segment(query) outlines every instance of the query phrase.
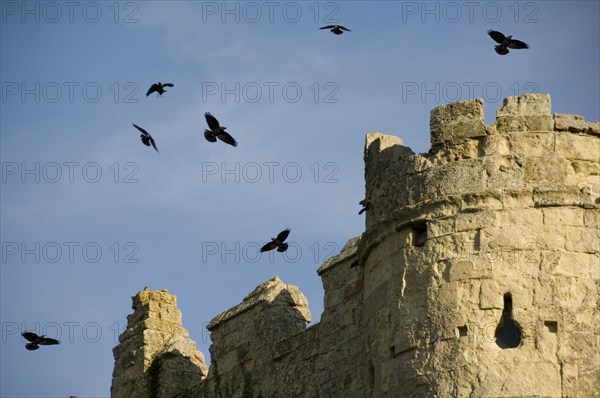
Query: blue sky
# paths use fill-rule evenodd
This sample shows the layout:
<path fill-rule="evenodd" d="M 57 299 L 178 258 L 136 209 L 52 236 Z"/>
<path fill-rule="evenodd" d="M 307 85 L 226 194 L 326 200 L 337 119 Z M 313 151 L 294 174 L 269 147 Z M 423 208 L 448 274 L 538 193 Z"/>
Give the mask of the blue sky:
<path fill-rule="evenodd" d="M 460 2 L 341 1 L 337 2 L 204 2 L 182 1 L 106 2 L 0 2 L 1 122 L 1 321 L 2 325 L 0 395 L 4 397 L 108 397 L 114 360 L 111 352 L 131 310 L 131 296 L 147 286 L 177 295 L 185 326 L 209 361 L 209 335 L 204 326 L 217 314 L 236 304 L 259 283 L 274 276 L 299 287 L 308 298 L 315 323 L 323 310 L 323 289 L 315 269 L 365 228 L 358 201 L 364 197 L 363 150 L 365 133 L 377 131 L 399 136 L 416 152 L 429 151 L 429 110 L 444 103 L 484 97 L 486 123 L 491 123 L 503 98 L 528 92 L 550 93 L 554 112 L 582 114 L 589 121 L 600 121 L 600 14 L 598 1 Z M 204 140 L 204 112 L 212 112 L 240 144 L 237 148 Z M 529 43 L 532 48 L 498 56 L 486 29 L 499 30 Z M 61 339 L 62 345 L 27 352 L 19 332 L 33 330 Z M 291 228 L 289 252 L 257 256 L 257 248 L 286 227 Z M 132 123 L 142 126 L 154 135 L 160 154 L 143 145 Z M 144 95 L 149 86 L 157 80 L 176 84 L 161 97 Z M 338 37 L 317 28 L 337 21 L 353 30 Z"/>

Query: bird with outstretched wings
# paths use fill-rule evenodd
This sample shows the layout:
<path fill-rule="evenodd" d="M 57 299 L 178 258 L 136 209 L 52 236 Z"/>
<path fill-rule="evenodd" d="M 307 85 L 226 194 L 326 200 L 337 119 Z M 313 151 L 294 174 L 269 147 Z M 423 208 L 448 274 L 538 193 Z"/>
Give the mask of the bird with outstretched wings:
<path fill-rule="evenodd" d="M 289 235 L 291 229 L 287 228 L 279 233 L 276 238 L 271 238 L 271 242 L 266 243 L 260 250 L 260 252 L 264 252 L 272 250 L 276 248 L 278 252 L 285 252 L 288 248 L 288 244 L 284 243 Z"/>
<path fill-rule="evenodd" d="M 529 45 L 523 41 L 512 39 L 512 36 L 506 36 L 502 33 L 498 31 L 488 30 L 488 35 L 495 41 L 500 44 L 495 47 L 495 51 L 501 55 L 505 55 L 509 53 L 508 48 L 515 49 L 528 49 Z"/>
<path fill-rule="evenodd" d="M 205 138 L 210 142 L 216 142 L 217 138 L 226 143 L 235 147 L 238 145 L 237 141 L 227 132 L 225 131 L 226 127 L 220 125 L 217 119 L 213 115 L 208 112 L 205 113 L 205 118 L 210 130 L 205 130 L 204 133 Z"/>
<path fill-rule="evenodd" d="M 337 35 L 339 35 L 343 33 L 343 31 L 351 31 L 351 30 L 341 25 L 328 25 L 320 28 L 318 28 L 322 30 L 325 29 L 330 29 L 331 32 Z"/>
<path fill-rule="evenodd" d="M 26 350 L 37 350 L 39 347 L 39 345 L 53 345 L 60 344 L 60 341 L 52 338 L 48 338 L 43 335 L 39 336 L 35 333 L 31 332 L 25 332 L 21 334 L 26 340 L 30 342 L 25 345 Z"/>
<path fill-rule="evenodd" d="M 163 83 L 159 82 L 151 85 L 146 94 L 146 96 L 148 96 L 154 92 L 158 92 L 158 96 L 162 96 L 163 93 L 166 92 L 165 87 L 174 87 L 174 84 L 170 83 Z"/>
<path fill-rule="evenodd" d="M 158 152 L 159 152 L 155 143 L 155 141 L 151 135 L 146 130 L 141 127 L 135 124 L 132 125 L 141 132 L 141 133 L 140 137 L 142 142 L 147 146 L 151 146 Z"/>

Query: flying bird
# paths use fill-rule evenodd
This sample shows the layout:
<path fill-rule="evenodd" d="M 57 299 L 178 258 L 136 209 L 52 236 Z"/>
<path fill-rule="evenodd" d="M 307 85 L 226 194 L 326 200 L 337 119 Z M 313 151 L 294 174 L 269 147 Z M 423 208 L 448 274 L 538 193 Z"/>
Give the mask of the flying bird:
<path fill-rule="evenodd" d="M 487 32 L 491 38 L 500 45 L 495 46 L 495 51 L 501 55 L 505 55 L 509 53 L 508 48 L 515 49 L 527 49 L 530 47 L 526 43 L 518 40 L 512 39 L 512 35 L 510 36 L 505 36 L 501 32 L 490 30 Z"/>
<path fill-rule="evenodd" d="M 218 121 L 214 116 L 207 112 L 203 115 L 205 115 L 206 121 L 210 129 L 204 130 L 204 135 L 206 139 L 211 142 L 216 142 L 217 138 L 226 143 L 235 147 L 239 144 L 236 141 L 230 134 L 225 131 L 226 127 L 220 125 Z"/>
<path fill-rule="evenodd" d="M 21 334 L 26 340 L 31 341 L 24 346 L 28 350 L 37 350 L 39 347 L 39 345 L 53 345 L 60 344 L 60 341 L 50 338 L 45 337 L 45 335 L 38 336 L 36 333 L 30 332 L 25 332 Z"/>
<path fill-rule="evenodd" d="M 148 96 L 154 92 L 158 92 L 158 96 L 163 96 L 161 95 L 168 90 L 163 89 L 165 88 L 163 87 L 174 87 L 174 84 L 170 83 L 163 83 L 159 82 L 152 84 L 152 85 L 147 92 L 146 96 Z"/>
<path fill-rule="evenodd" d="M 153 145 L 152 146 L 157 152 L 159 152 L 157 148 L 154 140 L 152 136 L 144 129 L 140 127 L 135 124 L 132 125 L 142 133 L 140 136 L 142 142 L 147 146 Z"/>
<path fill-rule="evenodd" d="M 260 252 L 270 251 L 276 248 L 278 252 L 285 252 L 288 248 L 288 244 L 283 242 L 287 239 L 290 232 L 290 228 L 288 228 L 278 234 L 276 238 L 271 238 L 271 242 L 265 244 L 260 250 Z"/>
<path fill-rule="evenodd" d="M 371 209 L 371 205 L 372 203 L 370 199 L 369 198 L 365 198 L 358 203 L 364 207 L 357 213 L 360 215 L 366 211 Z"/>
<path fill-rule="evenodd" d="M 351 30 L 341 25 L 329 25 L 325 26 L 318 29 L 330 29 L 331 32 L 337 35 L 339 35 L 343 34 L 343 31 L 351 31 Z"/>

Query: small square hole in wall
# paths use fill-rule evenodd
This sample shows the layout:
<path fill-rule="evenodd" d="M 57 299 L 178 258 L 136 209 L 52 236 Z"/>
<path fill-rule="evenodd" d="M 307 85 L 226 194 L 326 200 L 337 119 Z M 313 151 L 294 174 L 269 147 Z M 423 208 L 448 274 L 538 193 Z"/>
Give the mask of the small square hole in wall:
<path fill-rule="evenodd" d="M 457 337 L 466 337 L 468 334 L 468 329 L 466 325 L 465 326 L 461 326 L 457 327 L 456 331 L 457 333 Z"/>
<path fill-rule="evenodd" d="M 551 333 L 557 333 L 557 322 L 555 321 L 544 321 L 544 324 L 547 330 Z"/>

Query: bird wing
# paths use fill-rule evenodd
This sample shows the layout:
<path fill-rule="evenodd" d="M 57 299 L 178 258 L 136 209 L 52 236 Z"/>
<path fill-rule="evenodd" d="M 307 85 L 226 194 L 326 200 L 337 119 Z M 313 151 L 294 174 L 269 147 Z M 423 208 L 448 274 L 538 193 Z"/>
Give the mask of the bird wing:
<path fill-rule="evenodd" d="M 159 152 L 155 143 L 155 139 L 154 141 L 153 137 L 149 136 L 149 139 L 152 146 L 157 152 Z"/>
<path fill-rule="evenodd" d="M 286 229 L 278 234 L 277 239 L 280 242 L 284 242 L 287 238 L 289 236 L 290 230 L 288 227 L 287 229 Z"/>
<path fill-rule="evenodd" d="M 266 243 L 260 250 L 260 252 L 264 252 L 272 250 L 276 248 L 277 246 L 273 241 L 272 242 Z"/>
<path fill-rule="evenodd" d="M 212 115 L 208 112 L 206 112 L 205 115 L 206 120 L 208 125 L 211 130 L 216 130 L 220 128 L 220 125 L 217 119 Z"/>
<path fill-rule="evenodd" d="M 528 44 L 524 42 L 517 40 L 511 39 L 507 47 L 508 47 L 512 49 L 525 49 L 529 48 Z"/>
<path fill-rule="evenodd" d="M 37 350 L 39 348 L 38 344 L 34 343 L 29 343 L 25 345 L 25 348 L 28 350 Z"/>
<path fill-rule="evenodd" d="M 283 243 L 279 245 L 277 249 L 278 252 L 284 252 L 288 249 L 288 245 L 287 243 Z"/>
<path fill-rule="evenodd" d="M 490 30 L 488 30 L 487 32 L 492 39 L 498 43 L 502 44 L 505 39 L 505 37 L 501 32 Z"/>
<path fill-rule="evenodd" d="M 36 333 L 30 332 L 26 332 L 22 333 L 22 335 L 25 339 L 31 342 L 32 342 L 38 339 L 39 337 Z"/>
<path fill-rule="evenodd" d="M 132 125 L 142 133 L 145 135 L 149 136 L 150 134 L 144 129 L 140 127 L 135 124 Z"/>
<path fill-rule="evenodd" d="M 170 83 L 165 83 L 164 82 L 163 87 L 174 87 L 174 84 Z"/>
<path fill-rule="evenodd" d="M 60 344 L 60 341 L 57 340 L 52 338 L 44 338 L 37 344 L 42 345 L 53 345 Z"/>
<path fill-rule="evenodd" d="M 339 28 L 345 31 L 351 31 L 351 30 L 345 27 L 340 25 Z"/>
<path fill-rule="evenodd" d="M 147 92 L 146 96 L 148 96 L 154 92 L 157 92 L 159 88 L 158 84 L 154 83 L 149 89 Z"/>
<path fill-rule="evenodd" d="M 236 140 L 228 133 L 224 131 L 221 132 L 217 134 L 217 136 L 220 140 L 235 147 L 237 147 L 238 144 Z"/>
<path fill-rule="evenodd" d="M 331 29 L 335 28 L 335 25 L 329 25 L 325 26 L 318 29 Z"/>
<path fill-rule="evenodd" d="M 208 140 L 210 142 L 215 142 L 217 141 L 216 137 L 211 131 L 207 130 L 205 130 L 204 135 L 207 141 Z"/>

